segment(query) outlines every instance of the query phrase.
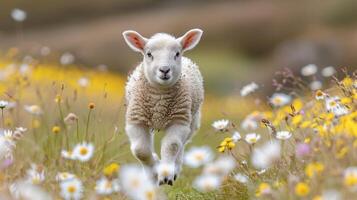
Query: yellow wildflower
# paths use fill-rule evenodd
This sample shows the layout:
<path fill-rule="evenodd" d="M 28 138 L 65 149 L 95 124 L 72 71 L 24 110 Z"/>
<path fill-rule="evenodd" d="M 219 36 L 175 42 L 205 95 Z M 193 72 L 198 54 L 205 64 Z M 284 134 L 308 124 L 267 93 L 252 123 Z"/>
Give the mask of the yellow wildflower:
<path fill-rule="evenodd" d="M 52 131 L 54 134 L 58 134 L 60 131 L 61 130 L 59 126 L 53 126 Z"/>
<path fill-rule="evenodd" d="M 292 119 L 292 124 L 295 126 L 299 125 L 303 118 L 302 115 L 298 114 L 300 115 L 295 115 Z"/>
<path fill-rule="evenodd" d="M 308 185 L 307 184 L 303 182 L 299 182 L 295 187 L 295 192 L 297 196 L 304 197 L 308 195 L 310 191 L 310 189 Z"/>
<path fill-rule="evenodd" d="M 264 182 L 259 185 L 257 190 L 256 191 L 256 197 L 259 197 L 265 194 L 266 194 L 270 193 L 271 189 L 270 185 L 267 183 Z"/>
<path fill-rule="evenodd" d="M 302 128 L 306 128 L 311 127 L 309 126 L 313 123 L 310 121 L 305 121 L 301 123 L 300 127 Z"/>
<path fill-rule="evenodd" d="M 313 162 L 313 163 L 308 164 L 305 169 L 305 174 L 309 177 L 311 178 L 312 177 L 315 175 L 321 174 L 322 173 L 324 169 L 324 165 L 321 163 L 317 162 Z"/>
<path fill-rule="evenodd" d="M 218 151 L 222 153 L 226 150 L 228 149 L 229 150 L 233 149 L 235 146 L 235 144 L 232 138 L 230 137 L 228 137 L 224 139 L 217 148 Z"/>
<path fill-rule="evenodd" d="M 342 84 L 346 87 L 351 87 L 353 84 L 353 80 L 348 76 L 346 77 L 342 80 Z"/>
<path fill-rule="evenodd" d="M 104 168 L 103 171 L 104 175 L 108 176 L 109 177 L 113 176 L 115 172 L 116 173 L 117 173 L 120 167 L 119 165 L 115 163 L 111 163 L 111 164 Z"/>
<path fill-rule="evenodd" d="M 349 148 L 347 147 L 343 147 L 343 149 L 342 147 L 338 153 L 337 152 L 336 158 L 340 159 L 345 157 L 348 152 L 349 152 Z"/>

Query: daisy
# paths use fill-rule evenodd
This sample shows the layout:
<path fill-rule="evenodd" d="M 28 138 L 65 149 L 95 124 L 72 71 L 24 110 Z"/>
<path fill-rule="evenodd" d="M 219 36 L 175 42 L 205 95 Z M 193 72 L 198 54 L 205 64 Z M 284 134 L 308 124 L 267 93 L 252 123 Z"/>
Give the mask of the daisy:
<path fill-rule="evenodd" d="M 251 117 L 249 117 L 249 116 L 245 118 L 241 124 L 241 128 L 245 130 L 256 130 L 258 128 L 258 124 L 256 120 Z"/>
<path fill-rule="evenodd" d="M 316 74 L 316 73 L 318 69 L 318 67 L 314 64 L 310 64 L 305 66 L 301 69 L 301 74 L 304 76 L 310 76 Z"/>
<path fill-rule="evenodd" d="M 10 103 L 7 101 L 1 100 L 0 103 L 0 109 L 4 109 L 6 107 L 8 107 L 6 106 Z"/>
<path fill-rule="evenodd" d="M 83 185 L 81 181 L 77 178 L 74 178 L 69 180 L 60 182 L 60 195 L 66 200 L 78 200 L 82 198 L 83 196 Z"/>
<path fill-rule="evenodd" d="M 218 131 L 226 131 L 228 128 L 229 124 L 229 120 L 221 119 L 223 120 L 218 120 L 212 123 L 212 126 Z"/>
<path fill-rule="evenodd" d="M 35 115 L 41 115 L 42 113 L 42 109 L 37 105 L 25 105 L 24 108 L 28 113 Z"/>
<path fill-rule="evenodd" d="M 11 195 L 13 199 L 29 199 L 44 200 L 48 200 L 52 199 L 51 196 L 40 187 L 38 185 L 34 185 L 25 181 L 16 181 L 16 182 L 9 185 L 9 190 Z"/>
<path fill-rule="evenodd" d="M 29 183 L 37 185 L 41 183 L 45 180 L 45 173 L 43 169 L 35 164 L 32 164 L 30 169 L 27 170 L 27 180 Z"/>
<path fill-rule="evenodd" d="M 75 160 L 76 159 L 72 151 L 70 151 L 62 150 L 61 152 L 61 156 L 66 159 Z"/>
<path fill-rule="evenodd" d="M 276 138 L 281 140 L 285 140 L 289 139 L 292 135 L 290 132 L 286 131 L 278 131 L 276 134 Z"/>
<path fill-rule="evenodd" d="M 245 141 L 250 144 L 254 144 L 262 137 L 258 134 L 254 133 L 250 133 L 245 136 Z"/>
<path fill-rule="evenodd" d="M 235 131 L 232 136 L 233 142 L 238 142 L 241 138 L 241 136 L 239 132 L 237 131 Z"/>
<path fill-rule="evenodd" d="M 330 66 L 323 68 L 321 72 L 322 76 L 326 77 L 330 77 L 336 73 L 336 71 L 334 67 L 333 66 Z"/>
<path fill-rule="evenodd" d="M 94 153 L 94 145 L 90 143 L 83 142 L 79 144 L 78 144 L 74 147 L 73 154 L 74 158 L 82 162 L 85 162 L 90 160 Z"/>
<path fill-rule="evenodd" d="M 76 178 L 76 175 L 66 172 L 58 172 L 56 176 L 56 180 L 60 182 L 63 181 L 71 180 L 72 179 Z"/>
<path fill-rule="evenodd" d="M 148 169 L 144 169 L 140 166 L 138 165 L 134 165 L 130 164 L 132 165 L 126 165 L 122 166 L 119 174 L 120 176 L 120 180 L 122 188 L 122 191 L 126 193 L 131 199 L 149 199 L 146 197 L 154 197 L 156 194 L 156 186 L 149 175 L 147 174 L 151 174 L 145 170 L 149 170 Z"/>
<path fill-rule="evenodd" d="M 280 158 L 280 153 L 281 147 L 279 142 L 275 141 L 270 141 L 268 142 L 267 142 L 262 146 L 253 150 L 252 159 L 252 163 L 255 168 L 261 169 L 265 169 L 269 167 L 270 167 L 270 165 Z"/>
<path fill-rule="evenodd" d="M 319 90 L 317 91 L 316 92 L 315 96 L 316 100 L 322 100 L 328 95 L 320 90 Z"/>
<path fill-rule="evenodd" d="M 240 91 L 240 95 L 242 96 L 246 96 L 251 93 L 257 90 L 260 87 L 254 82 L 253 82 L 249 84 L 244 86 Z"/>
<path fill-rule="evenodd" d="M 309 85 L 311 90 L 315 91 L 321 89 L 322 87 L 322 82 L 320 81 L 314 80 L 316 81 L 311 82 Z"/>
<path fill-rule="evenodd" d="M 14 20 L 18 22 L 24 22 L 22 21 L 26 20 L 27 14 L 24 10 L 17 8 L 16 8 L 12 10 L 11 15 L 11 16 L 13 19 Z"/>
<path fill-rule="evenodd" d="M 120 188 L 119 184 L 119 180 L 118 179 L 110 180 L 103 176 L 103 177 L 100 178 L 96 183 L 95 189 L 97 194 L 102 195 L 109 195 L 115 192 L 119 192 Z"/>
<path fill-rule="evenodd" d="M 205 175 L 201 175 L 196 178 L 193 183 L 193 187 L 200 191 L 201 192 L 207 192 L 212 191 L 218 189 L 221 185 L 222 181 L 220 177 L 216 175 L 212 174 L 203 174 Z"/>
<path fill-rule="evenodd" d="M 203 172 L 205 174 L 215 174 L 221 176 L 225 176 L 229 174 L 236 166 L 236 161 L 230 156 L 224 156 L 220 157 L 216 160 L 208 164 L 204 167 Z"/>
<path fill-rule="evenodd" d="M 288 95 L 283 93 L 274 93 L 272 97 L 270 98 L 270 102 L 273 106 L 278 107 L 283 106 L 289 103 L 290 103 L 291 100 L 291 96 Z"/>
<path fill-rule="evenodd" d="M 234 179 L 241 183 L 246 183 L 250 180 L 249 179 L 246 175 L 239 173 L 238 173 L 234 175 Z"/>
<path fill-rule="evenodd" d="M 193 147 L 187 152 L 186 153 L 184 159 L 185 164 L 190 167 L 195 168 L 199 167 L 213 160 L 213 153 L 210 147 L 206 146 L 201 146 L 203 147 Z"/>
<path fill-rule="evenodd" d="M 85 77 L 83 77 L 78 80 L 78 84 L 82 87 L 87 87 L 89 84 L 89 79 Z"/>
<path fill-rule="evenodd" d="M 344 184 L 351 189 L 355 191 L 357 190 L 357 167 L 349 167 L 345 169 L 343 174 L 344 178 Z"/>

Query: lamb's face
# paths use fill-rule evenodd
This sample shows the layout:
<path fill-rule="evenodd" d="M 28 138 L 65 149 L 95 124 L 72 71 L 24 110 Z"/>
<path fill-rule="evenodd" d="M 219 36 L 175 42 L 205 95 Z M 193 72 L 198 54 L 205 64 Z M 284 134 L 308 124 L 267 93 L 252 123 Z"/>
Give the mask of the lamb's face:
<path fill-rule="evenodd" d="M 180 43 L 176 39 L 171 36 L 164 34 L 158 34 L 153 37 L 149 39 L 144 48 L 144 55 L 143 64 L 145 76 L 150 83 L 156 86 L 167 87 L 174 85 L 180 77 L 181 73 L 181 57 L 182 49 Z"/>
<path fill-rule="evenodd" d="M 175 38 L 172 36 L 167 34 L 161 33 L 155 35 L 149 39 L 143 37 L 135 31 L 125 31 L 123 34 L 126 41 L 130 47 L 134 50 L 142 53 L 144 58 L 143 59 L 143 64 L 144 72 L 145 76 L 149 83 L 157 87 L 169 87 L 175 84 L 179 79 L 181 75 L 181 63 L 182 53 L 187 50 L 191 49 L 198 44 L 199 41 L 202 34 L 202 31 L 198 29 L 193 29 L 180 38 Z"/>

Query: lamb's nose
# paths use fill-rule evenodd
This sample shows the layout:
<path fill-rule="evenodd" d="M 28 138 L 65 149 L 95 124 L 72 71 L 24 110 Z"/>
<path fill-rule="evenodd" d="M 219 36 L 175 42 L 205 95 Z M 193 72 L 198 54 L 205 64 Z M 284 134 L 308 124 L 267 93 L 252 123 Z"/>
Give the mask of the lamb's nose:
<path fill-rule="evenodd" d="M 167 74 L 170 70 L 170 68 L 166 69 L 159 69 L 159 71 L 165 74 Z"/>

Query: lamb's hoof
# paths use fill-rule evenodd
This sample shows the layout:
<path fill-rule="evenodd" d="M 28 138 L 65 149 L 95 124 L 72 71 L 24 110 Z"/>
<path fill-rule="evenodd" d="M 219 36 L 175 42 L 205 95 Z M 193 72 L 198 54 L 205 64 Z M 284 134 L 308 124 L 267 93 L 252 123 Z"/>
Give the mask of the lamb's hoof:
<path fill-rule="evenodd" d="M 161 163 L 157 166 L 158 181 L 159 185 L 167 184 L 172 186 L 175 179 L 175 166 L 171 164 Z"/>

